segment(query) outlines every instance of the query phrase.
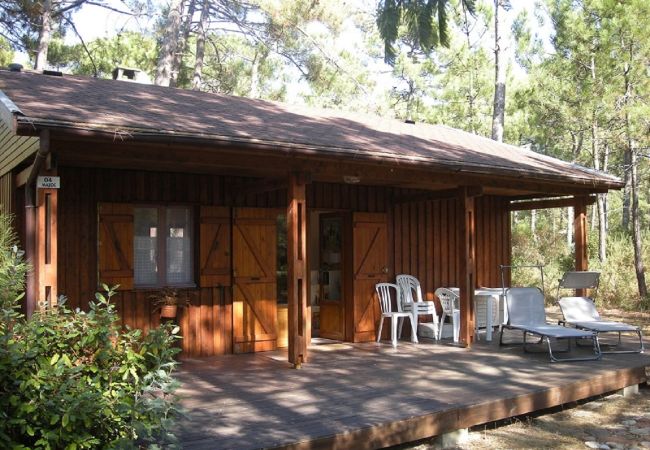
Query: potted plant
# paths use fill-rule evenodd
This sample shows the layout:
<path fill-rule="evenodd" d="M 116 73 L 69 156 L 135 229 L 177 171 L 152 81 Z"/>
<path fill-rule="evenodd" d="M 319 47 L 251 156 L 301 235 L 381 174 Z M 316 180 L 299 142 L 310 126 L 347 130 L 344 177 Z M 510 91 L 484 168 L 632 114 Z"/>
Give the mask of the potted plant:
<path fill-rule="evenodd" d="M 174 319 L 177 315 L 178 308 L 188 307 L 189 303 L 189 298 L 179 298 L 178 292 L 176 289 L 168 287 L 164 287 L 161 291 L 151 296 L 153 303 L 155 306 L 154 310 L 160 310 L 160 318 Z"/>

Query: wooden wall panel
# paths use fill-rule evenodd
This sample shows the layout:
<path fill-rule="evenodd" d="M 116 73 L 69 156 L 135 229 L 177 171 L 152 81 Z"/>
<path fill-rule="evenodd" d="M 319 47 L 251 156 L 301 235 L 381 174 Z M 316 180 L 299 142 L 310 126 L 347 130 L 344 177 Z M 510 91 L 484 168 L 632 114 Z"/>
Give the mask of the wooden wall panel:
<path fill-rule="evenodd" d="M 418 277 L 422 285 L 423 296 L 433 300 L 435 289 L 442 286 L 455 286 L 459 283 L 456 277 L 459 261 L 456 254 L 456 243 L 458 238 L 457 207 L 455 199 L 396 204 L 393 209 L 391 228 L 394 238 L 392 245 L 394 274 L 406 273 Z M 500 286 L 499 264 L 510 264 L 510 221 L 506 202 L 499 198 L 487 196 L 476 198 L 476 256 L 477 260 L 476 275 L 476 286 L 496 287 Z"/>
<path fill-rule="evenodd" d="M 15 213 L 15 191 L 12 172 L 10 172 L 0 176 L 0 206 L 3 212 L 8 213 Z"/>
<path fill-rule="evenodd" d="M 232 192 L 232 187 L 256 182 L 250 179 L 199 174 L 174 174 L 155 172 L 59 167 L 62 186 L 59 193 L 59 291 L 69 296 L 69 306 L 85 308 L 97 289 L 97 205 L 102 202 L 127 203 L 175 203 L 195 205 L 198 219 L 199 206 L 286 208 L 287 189 L 242 196 Z M 389 278 L 399 273 L 413 273 L 423 282 L 423 294 L 430 300 L 436 287 L 456 284 L 455 274 L 458 263 L 455 253 L 457 234 L 455 199 L 445 200 L 393 203 L 394 198 L 410 194 L 408 190 L 343 184 L 314 183 L 307 186 L 307 208 L 312 209 L 383 213 L 388 217 Z M 206 287 L 182 291 L 189 297 L 191 305 L 179 313 L 178 319 L 184 338 L 180 344 L 186 357 L 232 353 L 232 289 L 228 287 Z M 498 264 L 509 264 L 510 219 L 504 200 L 494 197 L 478 197 L 476 201 L 477 225 L 477 285 L 499 286 Z M 119 293 L 114 299 L 123 324 L 147 330 L 159 324 L 158 312 L 153 310 L 149 296 L 151 292 L 137 290 Z"/>
<path fill-rule="evenodd" d="M 12 130 L 0 119 L 0 175 L 4 175 L 8 173 L 13 169 L 25 161 L 25 159 L 36 152 L 39 147 L 39 138 L 18 136 L 14 135 Z"/>

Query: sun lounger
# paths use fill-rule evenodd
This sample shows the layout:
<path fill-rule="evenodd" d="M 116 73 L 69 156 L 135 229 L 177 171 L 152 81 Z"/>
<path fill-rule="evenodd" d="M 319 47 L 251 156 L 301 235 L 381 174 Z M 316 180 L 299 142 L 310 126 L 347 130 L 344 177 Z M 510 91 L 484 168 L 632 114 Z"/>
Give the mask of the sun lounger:
<path fill-rule="evenodd" d="M 639 343 L 638 348 L 626 350 L 607 350 L 602 353 L 640 353 L 644 351 L 642 331 L 639 327 L 621 322 L 609 321 L 602 320 L 598 312 L 592 299 L 588 297 L 562 297 L 558 302 L 564 317 L 564 323 L 578 329 L 594 332 L 597 334 L 610 333 L 618 333 L 618 342 L 620 345 L 622 333 L 631 333 L 636 334 Z"/>
<path fill-rule="evenodd" d="M 510 288 L 506 290 L 506 303 L 508 310 L 508 321 L 505 327 L 523 332 L 523 343 L 524 351 L 529 351 L 527 338 L 528 334 L 540 337 L 539 342 L 546 342 L 551 362 L 598 360 L 602 357 L 597 333 L 578 329 L 548 324 L 544 307 L 544 296 L 539 288 L 524 287 L 522 288 Z M 551 340 L 567 340 L 567 351 L 571 350 L 570 339 L 590 339 L 593 344 L 593 355 L 582 357 L 576 357 L 558 358 L 553 351 L 551 344 Z M 500 345 L 504 345 L 502 331 L 500 339 Z"/>

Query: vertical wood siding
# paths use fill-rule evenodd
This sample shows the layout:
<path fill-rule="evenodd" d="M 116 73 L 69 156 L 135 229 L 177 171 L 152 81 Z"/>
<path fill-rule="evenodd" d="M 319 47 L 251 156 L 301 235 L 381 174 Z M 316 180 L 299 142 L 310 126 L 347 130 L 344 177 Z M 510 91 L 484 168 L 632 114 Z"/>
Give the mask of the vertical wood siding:
<path fill-rule="evenodd" d="M 0 176 L 0 203 L 3 213 L 15 213 L 15 191 L 14 187 L 13 176 L 11 172 L 10 172 Z"/>
<path fill-rule="evenodd" d="M 176 203 L 197 205 L 214 206 L 286 208 L 287 190 L 279 190 L 262 194 L 238 195 L 230 193 L 229 186 L 237 186 L 248 181 L 244 178 L 205 175 L 59 167 L 62 185 L 59 194 L 59 292 L 69 297 L 69 306 L 85 308 L 97 289 L 97 204 L 106 202 L 121 203 Z M 432 299 L 436 287 L 455 284 L 457 261 L 455 254 L 457 233 L 455 200 L 442 200 L 392 205 L 392 198 L 408 192 L 393 188 L 314 183 L 307 188 L 307 208 L 379 213 L 387 213 L 390 276 L 400 273 L 410 273 L 420 278 L 427 298 Z M 184 337 L 181 344 L 185 357 L 232 353 L 232 289 L 226 286 L 182 290 L 181 295 L 189 298 L 190 306 L 179 313 L 179 321 Z M 505 203 L 497 197 L 477 198 L 477 284 L 488 286 L 499 286 L 498 265 L 509 263 L 510 222 Z M 158 312 L 154 311 L 150 299 L 151 291 L 133 290 L 119 293 L 114 299 L 123 324 L 146 331 L 159 324 Z"/>
<path fill-rule="evenodd" d="M 10 128 L 2 121 L 0 121 L 0 175 L 4 175 L 16 167 L 21 163 L 30 155 L 36 152 L 39 146 L 39 139 L 35 137 L 16 136 Z"/>
<path fill-rule="evenodd" d="M 392 222 L 394 238 L 393 242 L 394 274 L 406 273 L 418 277 L 422 285 L 423 295 L 429 300 L 433 300 L 435 289 L 442 286 L 457 286 L 458 282 L 456 278 L 458 263 L 456 252 L 458 229 L 456 209 L 457 205 L 454 199 L 401 204 L 395 206 Z M 510 222 L 506 202 L 500 198 L 487 196 L 476 199 L 476 286 L 497 287 L 501 285 L 499 264 L 510 264 Z"/>

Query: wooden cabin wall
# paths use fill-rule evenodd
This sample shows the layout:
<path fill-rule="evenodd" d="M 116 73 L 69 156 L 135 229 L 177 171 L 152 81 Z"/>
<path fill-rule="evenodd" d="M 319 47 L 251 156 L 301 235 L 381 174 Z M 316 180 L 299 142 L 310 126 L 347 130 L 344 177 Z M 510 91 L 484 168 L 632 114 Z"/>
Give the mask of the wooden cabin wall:
<path fill-rule="evenodd" d="M 150 172 L 89 168 L 59 167 L 60 181 L 58 226 L 59 232 L 58 291 L 68 296 L 68 306 L 86 308 L 97 289 L 97 205 L 104 202 L 121 203 L 174 203 L 200 205 L 286 208 L 286 190 L 242 196 L 230 196 L 228 186 L 244 184 L 247 179 L 212 175 Z M 432 299 L 435 287 L 456 284 L 456 202 L 452 200 L 428 201 L 391 206 L 395 194 L 403 195 L 405 191 L 395 192 L 392 188 L 314 183 L 307 189 L 307 204 L 310 209 L 386 212 L 388 216 L 388 234 L 392 244 L 391 276 L 400 273 L 412 273 L 421 279 L 427 298 Z M 197 288 L 182 290 L 182 295 L 189 297 L 191 306 L 178 314 L 184 337 L 182 344 L 185 356 L 204 356 L 232 352 L 232 293 L 230 288 Z M 505 205 L 496 197 L 477 198 L 477 280 L 480 285 L 498 286 L 498 264 L 509 262 L 509 219 Z M 148 298 L 152 293 L 145 290 L 119 292 L 113 299 L 124 325 L 145 330 L 158 325 L 159 319 Z"/>
<path fill-rule="evenodd" d="M 394 274 L 410 274 L 416 276 L 421 281 L 423 297 L 428 300 L 433 300 L 435 289 L 442 286 L 458 286 L 457 273 L 459 261 L 456 252 L 459 226 L 457 222 L 457 203 L 454 199 L 406 203 L 394 206 L 392 217 L 392 223 L 388 225 L 393 231 Z M 510 263 L 510 220 L 506 202 L 498 197 L 485 196 L 476 199 L 476 286 L 496 287 L 501 286 L 499 265 Z"/>
<path fill-rule="evenodd" d="M 97 288 L 97 205 L 104 202 L 123 203 L 176 203 L 202 205 L 286 208 L 286 190 L 242 196 L 228 196 L 228 185 L 238 185 L 250 181 L 242 178 L 191 174 L 151 172 L 88 168 L 58 167 L 62 187 L 59 192 L 59 239 L 58 286 L 59 292 L 68 296 L 68 306 L 86 308 Z M 190 307 L 180 312 L 179 320 L 184 336 L 182 347 L 186 356 L 202 356 L 232 352 L 232 296 L 230 288 L 197 288 L 184 290 L 180 293 L 190 298 Z M 332 209 L 351 209 L 373 212 L 385 211 L 389 196 L 387 188 L 372 189 L 362 186 L 315 184 L 308 189 L 308 207 Z M 159 324 L 159 319 L 148 297 L 153 293 L 143 290 L 121 292 L 113 298 L 123 325 L 146 330 Z"/>
<path fill-rule="evenodd" d="M 12 170 L 25 161 L 25 159 L 37 151 L 39 147 L 39 139 L 35 137 L 16 136 L 10 127 L 0 119 L 0 175 L 4 175 Z"/>
<path fill-rule="evenodd" d="M 13 174 L 10 172 L 0 176 L 0 204 L 4 213 L 10 213 L 10 214 L 15 212 L 15 191 L 13 178 Z"/>

